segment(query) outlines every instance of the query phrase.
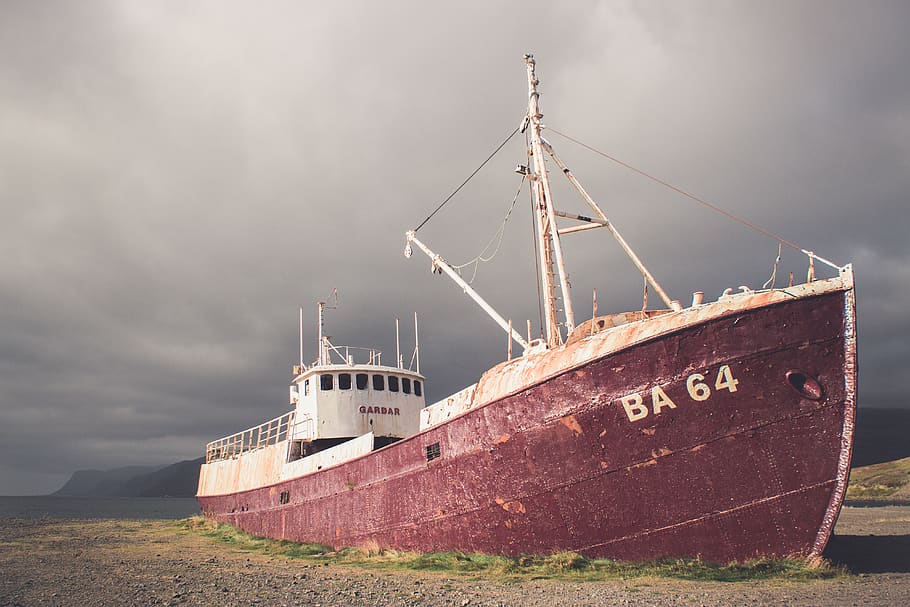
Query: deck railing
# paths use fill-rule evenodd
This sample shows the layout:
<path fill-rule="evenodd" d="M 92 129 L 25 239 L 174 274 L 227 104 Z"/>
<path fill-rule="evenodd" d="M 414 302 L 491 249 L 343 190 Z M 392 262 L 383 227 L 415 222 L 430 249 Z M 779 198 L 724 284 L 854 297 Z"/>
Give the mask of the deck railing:
<path fill-rule="evenodd" d="M 292 437 L 307 438 L 306 434 L 311 433 L 312 420 L 305 419 L 295 424 L 295 411 L 290 412 L 259 425 L 209 443 L 206 447 L 206 463 L 233 458 L 254 450 L 279 443 Z M 310 421 L 309 427 L 305 422 Z"/>

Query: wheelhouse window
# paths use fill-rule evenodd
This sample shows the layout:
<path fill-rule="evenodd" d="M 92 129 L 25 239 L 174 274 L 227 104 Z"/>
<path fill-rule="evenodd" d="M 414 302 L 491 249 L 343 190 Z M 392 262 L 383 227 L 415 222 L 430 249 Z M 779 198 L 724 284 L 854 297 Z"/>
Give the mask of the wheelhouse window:
<path fill-rule="evenodd" d="M 372 387 L 374 391 L 383 391 L 385 388 L 385 379 L 383 375 L 375 374 L 372 377 Z"/>
<path fill-rule="evenodd" d="M 422 386 L 420 381 L 418 380 L 414 380 L 413 384 L 414 388 L 414 394 L 419 397 L 422 396 Z"/>
<path fill-rule="evenodd" d="M 310 387 L 310 381 L 311 380 L 308 379 L 304 380 L 303 391 L 305 396 L 309 395 Z"/>
<path fill-rule="evenodd" d="M 388 376 L 388 388 L 390 392 L 399 392 L 399 378 L 396 376 Z"/>
<path fill-rule="evenodd" d="M 401 382 L 402 392 L 405 394 L 411 394 L 411 380 L 408 378 L 401 378 Z"/>
<path fill-rule="evenodd" d="M 341 390 L 350 390 L 352 385 L 352 379 L 350 373 L 340 373 L 338 376 L 338 388 Z"/>
<path fill-rule="evenodd" d="M 368 386 L 368 374 L 364 373 L 359 373 L 355 375 L 356 387 L 359 390 L 366 390 Z"/>
<path fill-rule="evenodd" d="M 320 377 L 320 389 L 324 391 L 329 391 L 333 390 L 334 386 L 334 376 L 331 374 L 321 374 Z"/>

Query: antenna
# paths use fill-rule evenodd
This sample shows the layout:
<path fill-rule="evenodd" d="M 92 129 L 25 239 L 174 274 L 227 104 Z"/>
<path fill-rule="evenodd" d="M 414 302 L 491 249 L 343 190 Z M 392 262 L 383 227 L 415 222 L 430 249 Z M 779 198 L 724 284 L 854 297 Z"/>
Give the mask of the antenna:
<path fill-rule="evenodd" d="M 329 306 L 327 301 L 317 301 L 318 315 L 318 353 L 317 364 L 322 365 L 326 363 L 327 357 L 327 349 L 326 342 L 328 338 L 325 336 L 324 313 L 325 309 L 336 309 L 338 301 L 337 292 L 337 288 L 334 287 L 327 300 L 332 299 L 332 305 Z"/>
<path fill-rule="evenodd" d="M 398 368 L 402 368 L 403 364 L 400 352 L 399 326 L 399 320 L 397 317 L 395 320 L 396 344 L 396 363 Z"/>
<path fill-rule="evenodd" d="M 420 371 L 419 346 L 418 327 L 418 320 L 416 310 L 414 313 L 415 346 L 416 367 L 416 371 L 419 375 Z"/>
<path fill-rule="evenodd" d="M 303 308 L 301 305 L 299 308 L 299 365 L 303 370 L 304 362 L 304 353 L 303 330 Z"/>

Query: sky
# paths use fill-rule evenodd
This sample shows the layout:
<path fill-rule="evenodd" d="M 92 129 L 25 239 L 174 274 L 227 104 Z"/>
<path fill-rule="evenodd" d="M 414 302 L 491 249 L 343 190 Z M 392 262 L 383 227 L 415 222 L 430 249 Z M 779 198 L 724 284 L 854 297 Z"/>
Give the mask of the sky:
<path fill-rule="evenodd" d="M 910 359 L 910 203 L 910 6 L 903 2 L 748 1 L 624 2 L 285 2 L 88 0 L 77 2 L 0 1 L 0 494 L 39 494 L 57 490 L 74 470 L 175 462 L 200 456 L 207 442 L 287 412 L 287 388 L 298 353 L 298 308 L 304 307 L 304 359 L 314 359 L 316 302 L 338 288 L 339 306 L 326 314 L 334 344 L 378 347 L 394 361 L 396 317 L 406 360 L 414 347 L 413 314 L 419 315 L 421 363 L 429 403 L 474 382 L 485 369 L 506 357 L 506 335 L 418 252 L 404 259 L 404 234 L 425 219 L 521 122 L 528 102 L 524 52 L 536 54 L 546 137 L 671 295 L 687 304 L 696 289 L 712 299 L 728 287 L 762 287 L 778 254 L 776 243 L 565 139 L 561 132 L 709 201 L 838 264 L 854 263 L 858 288 L 859 407 L 909 407 L 901 378 Z M 418 232 L 421 239 L 455 265 L 496 250 L 492 260 L 479 265 L 473 286 L 518 327 L 538 318 L 528 194 L 522 190 L 499 243 L 494 237 L 520 187 L 514 165 L 527 162 L 523 137 L 515 137 Z M 563 240 L 577 316 L 588 319 L 595 288 L 600 312 L 641 309 L 642 279 L 604 231 L 590 231 Z M 784 248 L 777 281 L 806 278 L 806 256 Z M 556 174 L 553 193 L 559 209 L 586 214 L 585 205 Z"/>

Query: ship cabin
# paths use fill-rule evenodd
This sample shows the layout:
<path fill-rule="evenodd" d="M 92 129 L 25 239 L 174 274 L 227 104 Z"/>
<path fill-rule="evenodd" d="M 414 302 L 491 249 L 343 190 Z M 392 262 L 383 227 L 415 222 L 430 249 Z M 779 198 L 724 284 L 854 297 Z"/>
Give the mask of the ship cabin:
<path fill-rule="evenodd" d="M 292 367 L 293 379 L 289 387 L 290 412 L 238 433 L 210 442 L 206 449 L 206 462 L 201 468 L 197 495 L 223 495 L 269 485 L 315 472 L 364 455 L 419 432 L 425 403 L 425 378 L 419 373 L 419 350 L 416 344 L 416 315 L 415 320 L 415 348 L 411 361 L 415 369 L 405 365 L 401 352 L 396 352 L 395 366 L 383 365 L 381 352 L 371 348 L 333 345 L 324 331 L 324 312 L 328 303 L 319 301 L 318 357 L 309 365 L 303 364 L 302 311 L 300 319 L 301 329 L 300 362 Z M 280 495 L 280 504 L 288 503 L 290 496 L 286 491 Z"/>
<path fill-rule="evenodd" d="M 304 457 L 370 433 L 374 436 L 374 448 L 380 448 L 397 440 L 418 433 L 421 411 L 425 406 L 423 375 L 402 366 L 390 367 L 379 364 L 377 351 L 369 351 L 369 363 L 356 365 L 352 355 L 346 353 L 343 363 L 333 363 L 329 356 L 308 367 L 295 366 L 296 376 L 289 388 L 290 403 L 294 408 L 294 427 L 290 437 L 289 461 Z"/>

